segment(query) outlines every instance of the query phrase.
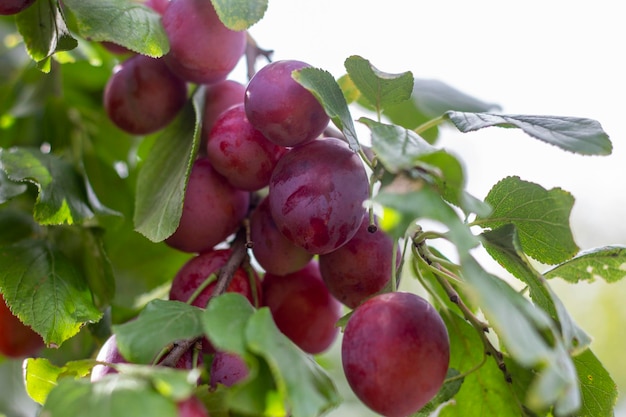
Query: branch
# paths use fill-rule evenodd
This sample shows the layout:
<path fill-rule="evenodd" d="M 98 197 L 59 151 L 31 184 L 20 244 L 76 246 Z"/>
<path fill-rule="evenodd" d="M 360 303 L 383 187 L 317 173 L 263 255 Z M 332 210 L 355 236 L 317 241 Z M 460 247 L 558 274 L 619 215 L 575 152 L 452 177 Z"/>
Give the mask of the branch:
<path fill-rule="evenodd" d="M 246 46 L 245 53 L 247 68 L 247 75 L 249 80 L 253 77 L 256 72 L 256 63 L 259 57 L 263 57 L 267 59 L 268 62 L 271 62 L 271 58 L 273 54 L 274 50 L 268 50 L 260 48 L 257 43 L 247 31 L 246 36 L 247 41 Z"/>
<path fill-rule="evenodd" d="M 227 262 L 219 271 L 217 282 L 210 298 L 218 296 L 224 293 L 230 284 L 236 271 L 245 260 L 247 253 L 247 243 L 245 227 L 242 227 L 238 232 L 231 246 L 232 252 Z"/>

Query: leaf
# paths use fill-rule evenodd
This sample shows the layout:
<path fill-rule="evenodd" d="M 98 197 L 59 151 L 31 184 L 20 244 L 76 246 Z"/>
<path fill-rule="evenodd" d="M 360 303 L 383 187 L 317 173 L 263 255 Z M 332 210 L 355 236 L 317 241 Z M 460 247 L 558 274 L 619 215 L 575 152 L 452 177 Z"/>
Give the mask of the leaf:
<path fill-rule="evenodd" d="M 77 378 L 87 376 L 97 361 L 88 359 L 76 361 L 71 361 L 62 366 L 57 366 L 53 364 L 46 358 L 27 358 L 24 363 L 24 371 L 25 387 L 30 397 L 40 404 L 44 404 L 49 393 L 52 389 L 58 385 L 59 379 L 71 376 Z"/>
<path fill-rule="evenodd" d="M 55 52 L 71 50 L 77 47 L 78 43 L 71 35 L 67 27 L 63 16 L 55 1 L 43 0 L 39 0 L 16 16 L 16 21 L 19 31 L 23 38 L 28 53 L 34 61 L 36 61 L 44 72 L 49 72 L 49 59 Z"/>
<path fill-rule="evenodd" d="M 19 195 L 23 193 L 27 190 L 27 185 L 22 183 L 17 183 L 10 180 L 7 176 L 0 162 L 0 205 Z"/>
<path fill-rule="evenodd" d="M 410 417 L 427 417 L 432 416 L 432 413 L 436 411 L 441 405 L 450 400 L 458 393 L 464 381 L 464 377 L 460 377 L 460 373 L 456 370 L 452 368 L 449 368 L 443 385 L 433 399 L 427 403 L 424 407 Z"/>
<path fill-rule="evenodd" d="M 400 74 L 393 74 L 382 72 L 375 67 L 367 60 L 359 56 L 354 55 L 345 60 L 344 65 L 352 81 L 367 100 L 379 110 L 384 108 L 389 105 L 398 103 L 409 99 L 411 95 L 413 87 L 413 77 L 412 73 L 408 71 Z"/>
<path fill-rule="evenodd" d="M 79 264 L 93 294 L 94 298 L 94 302 L 99 308 L 103 309 L 109 306 L 115 295 L 115 279 L 112 265 L 106 253 L 102 239 L 103 230 L 98 229 L 81 229 L 81 246 L 77 252 L 81 254 L 81 261 Z"/>
<path fill-rule="evenodd" d="M 9 207 L 0 210 L 0 229 L 3 233 L 0 233 L 0 246 L 13 244 L 21 240 L 34 236 L 38 231 L 38 225 L 34 221 L 31 215 L 24 211 Z"/>
<path fill-rule="evenodd" d="M 120 354 L 130 362 L 140 364 L 148 364 L 152 362 L 160 351 L 169 344 L 177 340 L 194 338 L 203 334 L 202 323 L 202 309 L 179 301 L 157 299 L 148 303 L 139 315 L 137 319 L 121 325 L 114 325 L 113 329 Z"/>
<path fill-rule="evenodd" d="M 614 417 L 614 410 L 618 396 L 618 390 L 616 384 L 607 371 L 591 350 L 588 350 L 573 358 L 577 371 L 583 398 L 583 403 L 578 415 L 586 417 Z"/>
<path fill-rule="evenodd" d="M 477 219 L 477 224 L 483 227 L 497 228 L 506 224 L 515 224 L 522 247 L 525 253 L 540 262 L 548 264 L 556 264 L 571 258 L 578 250 L 569 225 L 569 218 L 574 201 L 570 193 L 558 188 L 547 190 L 537 184 L 521 180 L 519 177 L 507 177 L 496 184 L 489 192 L 485 200 L 494 209 L 489 216 Z"/>
<path fill-rule="evenodd" d="M 0 160 L 10 180 L 18 182 L 30 182 L 37 186 L 39 193 L 34 209 L 34 219 L 42 225 L 51 225 L 84 223 L 100 215 L 118 214 L 101 205 L 85 186 L 85 180 L 81 177 L 70 163 L 53 154 L 45 154 L 36 149 L 26 148 L 12 148 L 8 150 L 0 150 Z"/>
<path fill-rule="evenodd" d="M 267 9 L 268 4 L 268 0 L 211 0 L 212 3 L 220 19 L 225 26 L 232 30 L 239 31 L 246 30 L 262 19 Z"/>
<path fill-rule="evenodd" d="M 41 411 L 41 416 L 54 417 L 81 416 L 87 412 L 90 417 L 134 417 L 144 415 L 154 417 L 178 417 L 178 412 L 174 401 L 163 396 L 154 390 L 148 381 L 115 373 L 93 383 L 86 379 L 63 379 L 49 394 L 46 402 Z"/>
<path fill-rule="evenodd" d="M 513 359 L 522 367 L 540 369 L 529 389 L 527 404 L 530 409 L 537 411 L 544 410 L 553 405 L 557 414 L 566 415 L 573 413 L 580 407 L 581 400 L 575 368 L 568 352 L 558 336 L 558 331 L 550 317 L 542 310 L 534 306 L 525 298 L 502 280 L 488 273 L 467 253 L 461 253 L 464 276 L 477 303 Z"/>
<path fill-rule="evenodd" d="M 225 294 L 212 298 L 205 311 L 202 318 L 205 331 L 214 346 L 221 350 L 237 353 L 241 356 L 245 355 L 247 351 L 245 336 L 245 330 L 249 319 L 255 311 L 250 303 L 243 295 L 236 293 L 225 293 Z"/>
<path fill-rule="evenodd" d="M 84 279 L 71 262 L 56 249 L 46 242 L 37 240 L 25 240 L 15 244 L 0 248 L 0 288 L 13 313 L 40 335 L 46 344 L 58 346 L 77 333 L 85 323 L 98 321 L 103 315 L 94 305 L 92 295 Z"/>
<path fill-rule="evenodd" d="M 139 232 L 153 242 L 160 242 L 173 234 L 177 228 L 181 218 L 186 186 L 199 146 L 201 129 L 203 94 L 204 88 L 199 88 L 193 96 L 192 103 L 187 103 L 177 118 L 159 135 L 138 175 L 134 219 L 135 230 Z"/>
<path fill-rule="evenodd" d="M 351 149 L 356 152 L 361 148 L 358 139 L 352 118 L 342 91 L 338 84 L 330 73 L 324 70 L 309 67 L 294 71 L 292 75 L 294 79 L 313 94 L 323 106 L 327 114 L 339 130 L 343 133 L 347 140 Z"/>
<path fill-rule="evenodd" d="M 554 291 L 550 287 L 545 279 L 530 263 L 523 252 L 514 226 L 509 224 L 494 230 L 483 233 L 483 244 L 488 253 L 501 265 L 508 271 L 527 285 L 530 290 L 530 295 L 533 301 L 554 319 L 559 325 L 562 338 L 565 348 L 572 354 L 577 354 L 588 348 L 591 342 L 589 335 L 578 326 Z"/>
<path fill-rule="evenodd" d="M 393 211 L 386 210 L 381 221 L 381 227 L 395 239 L 403 237 L 410 226 L 414 227 L 417 219 L 422 218 L 439 221 L 449 227 L 451 240 L 455 243 L 460 251 L 469 250 L 477 245 L 477 240 L 468 227 L 459 218 L 453 208 L 444 201 L 438 193 L 425 185 L 420 189 L 398 192 L 385 188 L 377 194 L 373 201 Z"/>
<path fill-rule="evenodd" d="M 84 37 L 93 41 L 108 41 L 125 47 L 135 52 L 153 57 L 161 57 L 169 51 L 169 41 L 160 20 L 160 15 L 150 8 L 139 3 L 127 0 L 63 0 L 64 4 L 74 15 L 79 33 Z"/>
<path fill-rule="evenodd" d="M 313 359 L 298 348 L 278 330 L 267 307 L 258 310 L 250 317 L 246 330 L 247 343 L 250 351 L 260 356 L 267 362 L 274 378 L 279 394 L 288 402 L 292 417 L 314 417 L 322 414 L 338 404 L 339 400 L 336 390 L 332 381 Z"/>
<path fill-rule="evenodd" d="M 196 368 L 192 369 L 180 369 L 163 366 L 141 365 L 123 363 L 119 363 L 114 365 L 117 371 L 126 376 L 135 377 L 149 381 L 156 391 L 163 395 L 176 401 L 184 400 L 192 395 L 197 387 L 200 374 L 200 369 Z"/>
<path fill-rule="evenodd" d="M 617 282 L 626 276 L 626 247 L 622 246 L 606 246 L 582 252 L 575 257 L 543 273 L 547 279 L 560 278 L 572 283 L 577 283 L 583 280 L 591 283 L 597 279 L 602 279 L 609 283 Z"/>
<path fill-rule="evenodd" d="M 484 358 L 484 347 L 474 328 L 462 318 L 455 314 L 443 314 L 450 340 L 450 367 L 464 373 L 474 369 L 476 370 L 466 375 L 458 392 L 454 397 L 453 404 L 441 410 L 439 416 L 444 417 L 486 416 L 517 417 L 523 414 L 520 405 L 524 398 L 517 398 L 506 381 L 502 372 L 492 358 Z M 481 365 L 478 369 L 474 368 Z"/>
<path fill-rule="evenodd" d="M 609 155 L 612 151 L 612 145 L 608 136 L 603 130 L 599 122 L 591 119 L 584 118 L 553 116 L 518 115 L 502 115 L 486 113 L 473 113 L 453 111 L 448 111 L 445 116 L 463 133 L 494 126 L 511 128 L 512 127 L 518 128 L 532 137 L 542 141 L 556 146 L 568 151 L 585 155 Z"/>

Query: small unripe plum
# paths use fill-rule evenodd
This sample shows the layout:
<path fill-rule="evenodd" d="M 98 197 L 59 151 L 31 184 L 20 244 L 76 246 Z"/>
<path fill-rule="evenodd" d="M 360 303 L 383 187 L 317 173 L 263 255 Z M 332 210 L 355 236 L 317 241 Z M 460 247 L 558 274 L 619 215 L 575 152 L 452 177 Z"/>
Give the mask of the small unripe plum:
<path fill-rule="evenodd" d="M 342 363 L 345 375 L 350 386 L 358 398 L 371 409 L 387 417 L 405 417 L 416 412 L 429 402 L 437 393 L 443 384 L 448 369 L 450 350 L 448 334 L 444 323 L 438 313 L 426 300 L 412 293 L 394 292 L 378 295 L 367 300 L 354 311 L 346 326 L 342 342 Z"/>
<path fill-rule="evenodd" d="M 250 237 L 253 244 L 252 249 L 255 258 L 265 271 L 277 275 L 285 275 L 300 270 L 312 259 L 313 255 L 301 247 L 296 245 L 286 238 L 278 229 L 272 217 L 270 210 L 268 197 L 266 195 L 250 215 Z"/>
<path fill-rule="evenodd" d="M 211 2 L 206 0 L 172 0 L 163 13 L 162 22 L 170 43 L 170 50 L 165 58 L 172 71 L 182 78 L 190 82 L 204 84 L 211 84 L 224 80 L 234 68 L 244 52 L 246 43 L 246 36 L 245 31 L 234 31 L 227 28 L 220 20 Z"/>
<path fill-rule="evenodd" d="M 174 233 L 164 241 L 168 245 L 182 251 L 199 253 L 209 250 L 226 239 L 230 235 L 235 232 L 247 214 L 250 198 L 249 193 L 235 188 L 221 175 L 214 170 L 207 158 L 199 158 L 194 162 L 189 179 L 184 199 L 182 215 L 178 227 Z"/>
<path fill-rule="evenodd" d="M 329 123 L 329 118 L 315 96 L 292 78 L 292 72 L 311 66 L 306 63 L 294 60 L 284 60 L 271 63 L 260 69 L 249 82 L 247 87 L 245 102 L 246 113 L 251 124 L 260 131 L 271 141 L 282 146 L 291 147 L 314 139 L 322 133 Z"/>
<path fill-rule="evenodd" d="M 0 3 L 0 15 L 13 15 L 18 13 L 24 10 L 32 5 L 36 0 L 2 0 Z"/>
<path fill-rule="evenodd" d="M 104 93 L 104 107 L 110 119 L 121 129 L 131 134 L 140 135 L 152 133 L 163 128 L 173 120 L 183 107 L 187 98 L 187 90 L 186 83 L 171 72 L 163 60 L 149 57 L 144 55 L 134 55 L 115 67 L 114 72 L 108 80 Z"/>
<path fill-rule="evenodd" d="M 12 358 L 21 358 L 36 355 L 44 346 L 44 342 L 40 335 L 35 332 L 12 313 L 5 302 L 4 297 L 0 293 L 0 354 Z"/>
<path fill-rule="evenodd" d="M 313 354 L 321 353 L 330 347 L 338 335 L 337 321 L 341 316 L 342 309 L 341 305 L 328 291 L 322 280 L 316 260 L 311 260 L 303 269 L 283 276 L 271 274 L 266 274 L 262 282 L 263 304 L 268 307 L 279 330 L 304 351 Z"/>
<path fill-rule="evenodd" d="M 281 157 L 286 153 L 287 149 L 271 142 L 250 124 L 246 117 L 243 104 L 238 104 L 223 112 L 216 121 L 207 138 L 207 156 L 213 167 L 229 181 L 235 188 L 251 191 L 255 191 L 267 186 L 274 168 Z"/>

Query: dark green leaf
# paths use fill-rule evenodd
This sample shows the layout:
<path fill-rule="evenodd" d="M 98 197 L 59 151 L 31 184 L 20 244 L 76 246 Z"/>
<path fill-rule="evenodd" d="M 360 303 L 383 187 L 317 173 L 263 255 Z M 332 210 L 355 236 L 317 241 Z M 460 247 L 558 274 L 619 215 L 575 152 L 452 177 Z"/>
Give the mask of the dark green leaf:
<path fill-rule="evenodd" d="M 247 29 L 262 19 L 267 9 L 268 4 L 268 0 L 211 0 L 220 19 L 225 25 L 232 30 L 239 31 Z"/>
<path fill-rule="evenodd" d="M 334 385 L 332 381 L 313 359 L 298 348 L 278 330 L 268 308 L 262 308 L 254 313 L 249 320 L 246 331 L 246 336 L 249 350 L 262 358 L 267 362 L 274 378 L 279 395 L 289 404 L 288 408 L 293 417 L 315 417 L 338 405 L 339 398 Z"/>
<path fill-rule="evenodd" d="M 44 404 L 49 392 L 58 385 L 59 379 L 65 377 L 74 377 L 79 378 L 88 375 L 91 370 L 96 363 L 95 360 L 88 360 L 90 359 L 68 362 L 62 366 L 57 366 L 53 364 L 48 360 L 44 358 L 28 358 L 24 363 L 24 371 L 25 387 L 30 397 L 40 404 Z"/>
<path fill-rule="evenodd" d="M 11 208 L 3 208 L 0 212 L 0 230 L 2 231 L 0 234 L 0 246 L 4 245 L 13 244 L 23 239 L 31 237 L 38 232 L 38 225 L 35 223 L 30 214 L 24 211 Z"/>
<path fill-rule="evenodd" d="M 494 230 L 483 233 L 483 245 L 490 255 L 512 274 L 521 280 L 528 286 L 532 300 L 555 320 L 559 325 L 564 345 L 571 354 L 576 354 L 586 349 L 591 342 L 591 338 L 576 324 L 556 294 L 550 287 L 545 279 L 530 263 L 523 252 L 514 226 L 509 224 Z"/>
<path fill-rule="evenodd" d="M 101 310 L 108 306 L 115 296 L 115 282 L 113 268 L 105 250 L 102 239 L 102 230 L 96 229 L 86 229 L 81 230 L 82 244 L 80 248 L 81 258 L 80 264 L 86 280 L 93 293 L 95 303 Z"/>
<path fill-rule="evenodd" d="M 475 298 L 485 316 L 512 357 L 520 366 L 527 368 L 542 367 L 528 391 L 528 407 L 532 410 L 541 411 L 553 405 L 557 414 L 568 415 L 578 410 L 581 400 L 575 369 L 569 354 L 558 336 L 558 331 L 548 314 L 534 305 L 502 280 L 488 273 L 468 253 L 461 253 L 464 276 Z"/>
<path fill-rule="evenodd" d="M 153 389 L 149 381 L 117 374 L 107 376 L 101 380 L 93 383 L 86 379 L 62 379 L 59 383 L 49 394 L 46 402 L 41 411 L 41 416 L 56 417 L 81 416 L 87 414 L 91 417 L 135 417 L 139 416 L 164 417 L 177 417 L 178 413 L 174 401 L 163 396 Z"/>
<path fill-rule="evenodd" d="M 178 226 L 182 212 L 185 191 L 190 172 L 198 150 L 200 139 L 200 122 L 202 118 L 203 88 L 197 90 L 192 101 L 186 105 L 179 116 L 158 137 L 138 175 L 134 219 L 135 229 L 153 242 L 163 241 L 174 233 Z"/>
<path fill-rule="evenodd" d="M 313 94 L 317 98 L 324 108 L 327 114 L 344 135 L 348 141 L 350 148 L 356 152 L 361 148 L 358 140 L 353 121 L 344 96 L 341 89 L 331 74 L 327 71 L 315 68 L 304 68 L 293 72 L 293 78 Z"/>
<path fill-rule="evenodd" d="M 530 136 L 568 151 L 585 155 L 609 155 L 612 151 L 612 145 L 608 136 L 603 130 L 599 122 L 591 119 L 571 117 L 524 115 L 502 115 L 486 113 L 473 113 L 453 111 L 448 111 L 445 116 L 463 133 L 494 126 L 520 129 Z"/>
<path fill-rule="evenodd" d="M 84 279 L 72 263 L 55 248 L 43 241 L 25 240 L 16 244 L 0 248 L 0 287 L 7 303 L 18 317 L 42 336 L 45 344 L 60 345 L 66 340 L 75 335 L 85 323 L 99 320 L 103 314 L 94 306 L 92 295 Z"/>
<path fill-rule="evenodd" d="M 40 64 L 45 73 L 49 71 L 49 57 L 58 51 L 65 51 L 73 49 L 78 45 L 77 41 L 71 35 L 67 27 L 63 16 L 55 1 L 47 0 L 39 0 L 22 12 L 16 16 L 17 25 L 26 45 L 26 49 L 33 60 Z"/>
<path fill-rule="evenodd" d="M 624 269 L 626 262 L 626 247 L 620 246 L 607 246 L 582 252 L 575 257 L 545 272 L 544 274 L 546 278 L 560 278 L 572 283 L 577 283 L 582 280 L 589 282 L 593 282 L 597 279 L 602 279 L 610 283 L 617 282 L 626 276 Z"/>
<path fill-rule="evenodd" d="M 113 326 L 119 351 L 127 360 L 133 363 L 144 364 L 150 364 L 162 350 L 169 344 L 178 340 L 194 338 L 203 334 L 202 321 L 203 309 L 178 301 L 157 299 L 149 302 L 139 315 L 137 319 L 121 325 Z"/>
<path fill-rule="evenodd" d="M 80 34 L 85 38 L 95 41 L 109 41 L 136 52 L 153 57 L 159 57 L 165 55 L 169 50 L 169 41 L 160 20 L 160 15 L 152 9 L 137 2 L 126 0 L 64 0 L 64 5 L 74 14 Z"/>
<path fill-rule="evenodd" d="M 101 205 L 90 191 L 85 181 L 70 163 L 53 154 L 44 154 L 38 150 L 27 148 L 13 148 L 8 150 L 0 150 L 0 160 L 9 178 L 13 181 L 27 181 L 36 185 L 39 191 L 39 195 L 34 210 L 34 217 L 40 224 L 49 225 L 83 223 L 99 215 L 105 215 L 118 214 Z"/>
<path fill-rule="evenodd" d="M 398 103 L 409 99 L 413 88 L 413 76 L 411 72 L 406 72 L 399 74 L 393 74 L 382 72 L 375 67 L 367 60 L 359 56 L 351 56 L 343 63 L 352 81 L 361 93 L 376 109 L 380 110 L 390 105 Z"/>
<path fill-rule="evenodd" d="M 579 250 L 573 238 L 569 223 L 569 218 L 574 201 L 571 194 L 559 188 L 547 190 L 537 184 L 521 180 L 519 177 L 507 177 L 496 184 L 490 191 L 485 200 L 494 209 L 489 216 L 477 220 L 478 224 L 485 227 L 497 228 L 506 224 L 515 224 L 522 247 L 527 254 L 538 261 L 548 264 L 555 264 L 570 259 Z"/>
<path fill-rule="evenodd" d="M 578 415 L 588 417 L 613 417 L 615 405 L 618 397 L 618 390 L 616 384 L 613 380 L 608 372 L 591 350 L 587 350 L 573 358 L 577 371 L 583 398 L 583 403 Z"/>
<path fill-rule="evenodd" d="M 4 203 L 13 198 L 23 193 L 27 190 L 27 185 L 22 183 L 12 182 L 7 176 L 5 172 L 2 168 L 2 166 L 0 163 L 0 204 Z"/>

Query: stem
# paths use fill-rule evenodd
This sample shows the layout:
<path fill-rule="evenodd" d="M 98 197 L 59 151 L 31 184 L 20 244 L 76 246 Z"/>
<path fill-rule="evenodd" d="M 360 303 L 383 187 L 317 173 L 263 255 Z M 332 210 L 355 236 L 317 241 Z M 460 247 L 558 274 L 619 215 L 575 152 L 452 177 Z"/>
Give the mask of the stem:
<path fill-rule="evenodd" d="M 266 58 L 268 62 L 271 62 L 271 58 L 273 54 L 274 50 L 268 50 L 260 48 L 257 43 L 251 35 L 246 31 L 246 45 L 245 54 L 247 69 L 247 76 L 249 81 L 253 77 L 256 72 L 256 64 L 258 57 L 262 56 L 262 57 Z"/>
<path fill-rule="evenodd" d="M 397 276 L 396 265 L 395 260 L 397 259 L 398 245 L 398 240 L 394 238 L 392 254 L 393 253 L 392 261 L 391 282 L 392 287 L 392 291 L 397 291 L 398 286 L 397 283 Z"/>
<path fill-rule="evenodd" d="M 245 232 L 244 228 L 241 228 L 231 246 L 232 252 L 227 262 L 220 270 L 218 275 L 217 282 L 213 290 L 211 297 L 215 297 L 224 293 L 230 284 L 235 273 L 246 257 L 247 251 Z"/>
<path fill-rule="evenodd" d="M 432 128 L 437 126 L 445 121 L 445 120 L 444 116 L 440 116 L 438 117 L 430 120 L 424 123 L 413 130 L 415 133 L 420 134 Z"/>
<path fill-rule="evenodd" d="M 173 343 L 173 345 L 169 347 L 164 349 L 157 357 L 154 362 L 154 364 L 158 364 L 164 366 L 172 367 L 176 367 L 176 365 L 185 353 L 186 352 L 200 342 L 201 337 L 190 339 L 184 339 Z"/>
<path fill-rule="evenodd" d="M 217 275 L 216 273 L 212 273 L 200 284 L 186 302 L 186 304 L 187 304 L 191 305 L 197 298 L 206 288 L 217 280 Z"/>

